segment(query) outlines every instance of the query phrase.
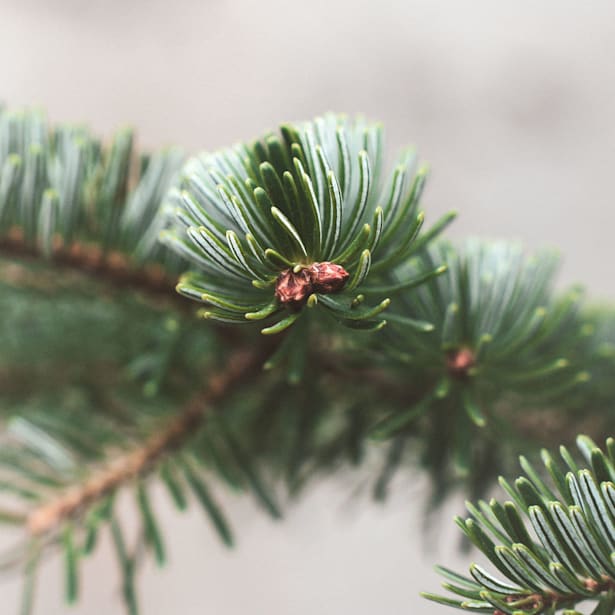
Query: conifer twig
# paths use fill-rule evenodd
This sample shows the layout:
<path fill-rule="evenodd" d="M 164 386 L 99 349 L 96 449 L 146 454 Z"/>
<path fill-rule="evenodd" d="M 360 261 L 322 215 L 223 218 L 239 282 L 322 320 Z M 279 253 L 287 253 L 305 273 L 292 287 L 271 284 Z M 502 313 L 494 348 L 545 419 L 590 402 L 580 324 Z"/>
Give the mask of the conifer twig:
<path fill-rule="evenodd" d="M 138 448 L 129 452 L 103 468 L 83 484 L 63 494 L 57 498 L 34 509 L 28 514 L 26 524 L 29 533 L 33 535 L 42 535 L 54 529 L 63 521 L 74 516 L 90 504 L 113 492 L 123 485 L 148 472 L 162 456 L 180 447 L 186 440 L 192 436 L 205 417 L 207 409 L 214 403 L 220 400 L 231 390 L 262 364 L 263 357 L 259 352 L 239 351 L 232 355 L 228 362 L 208 380 L 207 387 L 188 401 L 180 413 Z"/>
<path fill-rule="evenodd" d="M 175 297 L 174 289 L 175 283 L 164 271 L 162 267 L 151 265 L 147 267 L 136 268 L 132 267 L 128 258 L 123 254 L 116 252 L 105 254 L 103 250 L 94 245 L 87 245 L 75 242 L 70 246 L 64 246 L 61 241 L 56 241 L 52 255 L 52 263 L 56 266 L 75 271 L 88 274 L 95 274 L 99 278 L 110 282 L 116 286 L 128 287 L 140 290 L 159 297 L 163 295 Z M 6 256 L 10 258 L 31 259 L 40 257 L 38 250 L 24 242 L 23 234 L 19 228 L 15 227 L 4 237 L 0 238 L 0 255 Z M 180 305 L 185 305 L 186 301 L 182 300 Z"/>
<path fill-rule="evenodd" d="M 105 253 L 98 245 L 75 242 L 70 246 L 64 246 L 58 237 L 54 247 L 50 262 L 55 268 L 95 277 L 98 281 L 106 283 L 115 288 L 135 290 L 158 302 L 162 300 L 169 302 L 175 308 L 184 313 L 194 312 L 192 305 L 175 291 L 176 280 L 164 270 L 162 266 L 157 264 L 135 267 L 128 256 L 119 252 Z M 0 257 L 41 262 L 42 255 L 38 249 L 25 243 L 21 228 L 15 227 L 4 237 L 0 237 Z M 230 343 L 237 343 L 239 336 L 233 329 L 213 323 L 213 327 L 221 337 Z"/>

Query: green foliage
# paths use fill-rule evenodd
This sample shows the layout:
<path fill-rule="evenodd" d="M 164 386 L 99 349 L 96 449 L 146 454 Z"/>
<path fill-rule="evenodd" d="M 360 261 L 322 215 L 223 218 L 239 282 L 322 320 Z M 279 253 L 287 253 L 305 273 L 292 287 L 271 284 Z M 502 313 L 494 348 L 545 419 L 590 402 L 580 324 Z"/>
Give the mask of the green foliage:
<path fill-rule="evenodd" d="M 177 508 L 184 511 L 191 500 L 199 504 L 225 544 L 233 544 L 229 521 L 216 501 L 216 490 L 209 485 L 225 482 L 231 475 L 233 490 L 250 491 L 272 517 L 281 517 L 275 495 L 261 476 L 260 463 L 249 459 L 224 422 L 209 420 L 200 437 L 191 438 L 172 456 L 173 440 L 141 475 L 132 475 L 129 462 L 126 477 L 102 489 L 101 472 L 123 468 L 114 464 L 116 459 L 130 460 L 133 451 L 146 450 L 202 388 L 203 374 L 211 374 L 230 358 L 230 351 L 211 328 L 165 304 L 158 306 L 133 293 L 110 293 L 98 281 L 57 275 L 64 283 L 59 287 L 46 270 L 34 265 L 0 262 L 0 340 L 0 404 L 4 425 L 0 464 L 0 523 L 24 528 L 21 543 L 0 556 L 0 569 L 22 569 L 25 575 L 23 612 L 28 613 L 33 603 L 31 591 L 42 555 L 60 548 L 66 564 L 66 596 L 69 603 L 78 600 L 82 560 L 95 551 L 103 528 L 111 527 L 123 576 L 124 595 L 132 612 L 136 612 L 136 562 L 146 551 L 163 565 L 169 547 L 149 496 L 149 484 L 159 477 Z M 116 494 L 123 486 L 134 492 L 134 503 L 140 512 L 141 526 L 136 538 L 124 539 L 121 519 L 116 510 Z M 71 514 L 53 513 L 53 505 L 72 491 L 86 488 L 92 492 Z M 216 411 L 240 416 L 241 405 L 230 392 L 227 400 L 216 403 Z"/>
<path fill-rule="evenodd" d="M 458 387 L 465 390 L 464 405 L 469 417 L 480 427 L 488 420 L 483 414 L 493 403 L 494 396 L 513 393 L 526 396 L 539 396 L 542 401 L 561 401 L 575 385 L 587 379 L 588 374 L 579 370 L 584 364 L 574 356 L 581 338 L 585 335 L 583 316 L 579 314 L 581 294 L 577 288 L 563 294 L 552 292 L 557 259 L 554 254 L 544 253 L 529 257 L 520 245 L 504 242 L 483 242 L 475 240 L 458 249 L 444 242 L 423 253 L 407 266 L 417 273 L 433 269 L 434 263 L 447 262 L 448 274 L 434 278 L 410 292 L 402 293 L 396 303 L 400 325 L 391 341 L 403 362 L 433 379 L 436 373 L 438 397 L 445 396 Z M 420 335 L 413 323 L 417 321 L 431 320 L 436 330 L 430 335 Z"/>
<path fill-rule="evenodd" d="M 419 200 L 427 172 L 410 151 L 403 152 L 389 177 L 384 173 L 381 127 L 336 116 L 286 126 L 259 141 L 191 159 L 181 168 L 183 156 L 177 149 L 137 156 L 130 131 L 122 130 L 106 145 L 81 127 L 49 126 L 39 112 L 0 112 L 0 410 L 4 440 L 0 455 L 0 523 L 22 529 L 22 542 L 0 558 L 0 568 L 20 568 L 25 574 L 23 614 L 32 610 L 37 565 L 52 550 L 61 552 L 65 565 L 67 601 L 78 601 L 82 561 L 97 548 L 102 529 L 109 528 L 122 576 L 122 593 L 129 613 L 137 614 L 137 563 L 147 553 L 161 566 L 173 548 L 150 497 L 152 483 L 159 480 L 180 512 L 196 501 L 226 546 L 239 538 L 216 498 L 220 487 L 251 494 L 266 513 L 279 520 L 282 499 L 297 495 L 316 476 L 345 467 L 364 467 L 375 497 L 384 500 L 395 472 L 423 467 L 433 476 L 434 503 L 456 486 L 481 494 L 517 451 L 531 453 L 554 439 L 569 441 L 592 409 L 592 436 L 613 432 L 615 321 L 612 309 L 587 308 L 578 291 L 554 291 L 555 258 L 545 253 L 529 258 L 517 244 L 474 241 L 459 249 L 435 238 L 453 218 L 450 214 L 423 233 Z M 136 535 L 127 535 L 117 511 L 116 498 L 122 490 L 131 494 L 141 521 Z M 178 284 L 180 293 L 205 305 L 201 313 L 223 325 L 195 318 L 189 302 L 171 292 L 176 273 L 188 269 Z M 234 323 L 262 321 L 271 339 Z M 387 327 L 373 336 L 357 335 L 357 329 L 382 329 L 388 304 Z M 482 602 L 480 581 L 467 589 Z"/>
<path fill-rule="evenodd" d="M 157 241 L 162 222 L 157 216 L 161 201 L 183 160 L 183 154 L 177 149 L 170 149 L 151 155 L 136 156 L 133 147 L 133 133 L 127 129 L 119 130 L 109 145 L 105 146 L 84 127 L 71 125 L 50 127 L 42 113 L 30 111 L 4 111 L 0 107 L 0 238 L 19 227 L 25 245 L 34 248 L 51 258 L 58 238 L 66 249 L 76 242 L 95 242 L 106 253 L 115 249 L 131 255 L 137 263 L 160 261 L 172 267 L 178 267 L 178 258 L 169 255 Z"/>
<path fill-rule="evenodd" d="M 501 469 L 489 451 L 496 441 L 524 447 L 515 438 L 522 423 L 538 409 L 555 405 L 573 411 L 580 410 L 587 397 L 580 392 L 586 389 L 590 376 L 587 366 L 596 353 L 592 343 L 594 328 L 583 311 L 579 289 L 561 293 L 552 289 L 557 260 L 550 252 L 528 257 L 517 243 L 473 241 L 458 249 L 442 240 L 412 259 L 394 277 L 401 280 L 388 317 L 391 324 L 373 343 L 380 355 L 380 361 L 388 373 L 397 373 L 411 384 L 412 395 L 405 406 L 382 407 L 381 417 L 371 429 L 372 437 L 381 440 L 401 440 L 418 435 L 425 446 L 424 464 L 438 478 L 437 483 L 443 486 L 455 474 L 468 477 L 477 492 Z M 422 272 L 436 271 L 437 263 L 447 262 L 448 270 L 442 275 L 432 275 L 415 288 L 408 288 L 403 280 L 417 278 Z"/>
<path fill-rule="evenodd" d="M 425 593 L 431 600 L 473 612 L 506 613 L 513 615 L 565 612 L 572 615 L 580 602 L 591 601 L 598 603 L 593 613 L 612 613 L 615 606 L 613 595 L 615 580 L 615 441 L 610 437 L 603 452 L 587 436 L 579 436 L 577 443 L 589 467 L 579 467 L 565 446 L 560 449 L 561 462 L 543 449 L 542 460 L 551 481 L 545 481 L 540 473 L 523 456 L 520 461 L 525 473 L 512 484 L 501 478 L 500 483 L 511 499 L 502 503 L 494 499 L 489 502 L 480 501 L 477 506 L 468 503 L 469 519 L 457 518 L 457 523 L 467 537 L 487 558 L 499 576 L 494 576 L 476 563 L 470 567 L 470 578 L 444 568 L 438 570 L 448 580 L 443 586 L 458 597 L 447 598 Z"/>
<path fill-rule="evenodd" d="M 181 294 L 208 305 L 200 314 L 206 318 L 233 323 L 270 319 L 264 333 L 279 333 L 297 321 L 303 306 L 321 306 L 337 320 L 352 328 L 380 328 L 385 322 L 378 316 L 391 302 L 385 298 L 373 307 L 363 307 L 361 290 L 366 279 L 381 276 L 425 245 L 452 217 L 445 218 L 431 231 L 417 239 L 425 215 L 417 209 L 427 173 L 425 166 L 417 169 L 414 151 L 406 151 L 400 157 L 390 178 L 383 180 L 382 126 L 329 115 L 309 123 L 282 126 L 279 135 L 271 134 L 258 141 L 189 160 L 183 170 L 181 184 L 168 196 L 179 224 L 163 240 L 195 268 L 183 276 L 177 288 Z M 319 284 L 310 268 L 315 263 L 331 263 L 346 270 L 342 288 Z M 293 301 L 282 301 L 277 284 L 284 272 L 293 277 Z"/>

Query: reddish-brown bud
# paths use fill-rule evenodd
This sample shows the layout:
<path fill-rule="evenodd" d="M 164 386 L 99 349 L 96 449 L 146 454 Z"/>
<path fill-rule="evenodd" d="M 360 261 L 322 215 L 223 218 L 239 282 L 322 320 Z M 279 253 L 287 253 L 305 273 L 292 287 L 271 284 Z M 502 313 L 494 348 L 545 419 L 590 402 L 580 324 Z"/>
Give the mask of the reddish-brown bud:
<path fill-rule="evenodd" d="M 342 289 L 349 277 L 349 273 L 342 267 L 330 262 L 314 263 L 296 272 L 292 269 L 287 269 L 281 272 L 276 282 L 275 293 L 276 298 L 283 304 L 293 308 L 299 308 L 305 303 L 310 295 L 314 292 L 324 294 L 334 293 Z"/>
<path fill-rule="evenodd" d="M 330 262 L 322 262 L 320 263 L 313 263 L 308 269 L 312 282 L 314 291 L 323 294 L 334 293 L 342 289 L 346 283 L 349 277 L 349 273 L 341 266 Z"/>
<path fill-rule="evenodd" d="M 452 377 L 461 379 L 467 377 L 469 371 L 475 364 L 475 359 L 472 351 L 468 348 L 464 347 L 450 352 L 447 356 L 446 362 L 449 373 Z"/>
<path fill-rule="evenodd" d="M 298 272 L 294 272 L 293 269 L 285 269 L 278 277 L 275 288 L 275 296 L 281 303 L 293 307 L 300 307 L 307 299 L 312 292 L 312 283 L 310 274 L 307 269 L 303 269 Z"/>

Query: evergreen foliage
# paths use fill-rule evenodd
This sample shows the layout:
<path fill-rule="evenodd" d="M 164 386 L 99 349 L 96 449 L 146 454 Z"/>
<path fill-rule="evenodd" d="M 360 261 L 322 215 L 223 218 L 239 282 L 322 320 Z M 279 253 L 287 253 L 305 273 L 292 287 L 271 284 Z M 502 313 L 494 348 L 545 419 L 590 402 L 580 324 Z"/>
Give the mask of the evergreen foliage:
<path fill-rule="evenodd" d="M 425 216 L 417 209 L 427 172 L 425 166 L 417 169 L 416 155 L 411 149 L 402 154 L 390 178 L 383 179 L 382 126 L 329 115 L 309 123 L 281 126 L 280 136 L 272 134 L 254 143 L 191 159 L 183 169 L 180 186 L 172 191 L 168 200 L 176 207 L 177 229 L 164 235 L 164 241 L 197 269 L 183 276 L 178 286 L 179 293 L 208 305 L 200 315 L 223 322 L 245 322 L 274 318 L 276 323 L 263 328 L 262 333 L 279 333 L 298 320 L 303 305 L 324 307 L 335 319 L 352 328 L 380 328 L 385 322 L 377 317 L 391 303 L 387 297 L 374 307 L 363 307 L 361 290 L 370 273 L 386 273 L 422 247 L 447 224 L 451 216 L 442 219 L 431 232 L 416 240 Z M 282 294 L 281 282 L 290 287 L 288 298 Z"/>
<path fill-rule="evenodd" d="M 578 614 L 577 604 L 587 601 L 595 603 L 594 614 L 612 613 L 615 606 L 615 440 L 608 438 L 604 452 L 588 437 L 580 436 L 577 441 L 588 468 L 580 467 L 565 446 L 560 449 L 561 462 L 544 449 L 541 454 L 550 482 L 522 456 L 520 461 L 525 473 L 512 484 L 501 477 L 500 484 L 511 499 L 502 503 L 494 499 L 467 505 L 471 516 L 467 519 L 457 518 L 457 525 L 497 570 L 498 578 L 475 563 L 470 568 L 470 577 L 465 577 L 445 568 L 438 569 L 447 580 L 443 587 L 460 597 L 452 599 L 426 594 L 432 600 L 474 612 L 503 613 L 519 615 L 564 612 L 570 615 Z"/>
<path fill-rule="evenodd" d="M 581 309 L 581 292 L 577 288 L 559 294 L 552 287 L 558 259 L 551 251 L 528 256 L 519 244 L 471 240 L 458 249 L 445 241 L 438 242 L 407 263 L 397 277 L 415 277 L 443 262 L 449 267 L 446 275 L 434 277 L 412 290 L 397 294 L 388 319 L 394 324 L 374 341 L 388 370 L 398 372 L 414 383 L 412 402 L 403 413 L 396 407 L 373 426 L 372 436 L 382 440 L 403 438 L 405 434 L 419 431 L 426 448 L 425 464 L 439 477 L 437 483 L 444 485 L 448 466 L 452 465 L 456 474 L 469 478 L 475 493 L 486 478 L 480 467 L 497 465 L 497 459 L 492 459 L 493 442 L 497 440 L 519 446 L 513 441 L 515 428 L 540 407 L 554 406 L 571 410 L 582 405 L 575 395 L 586 389 L 590 374 L 586 368 L 588 359 L 596 354 L 592 344 L 592 326 Z M 417 328 L 416 322 L 432 322 L 433 331 L 427 336 Z"/>
<path fill-rule="evenodd" d="M 85 128 L 71 125 L 50 127 L 42 113 L 28 111 L 0 112 L 0 231 L 4 235 L 17 231 L 24 247 L 37 248 L 41 254 L 50 257 L 60 246 L 66 249 L 80 241 L 92 241 L 105 253 L 115 250 L 131 254 L 138 263 L 166 262 L 167 255 L 158 242 L 159 229 L 157 215 L 162 200 L 183 159 L 182 153 L 176 148 L 135 158 L 133 133 L 127 129 L 119 131 L 106 147 Z M 129 191 L 131 181 L 135 187 Z"/>
<path fill-rule="evenodd" d="M 79 597 L 81 561 L 95 550 L 101 531 L 110 532 L 123 576 L 123 593 L 128 610 L 137 614 L 136 565 L 144 552 L 163 564 L 170 544 L 149 497 L 153 480 L 161 482 L 179 511 L 196 501 L 226 546 L 235 543 L 235 532 L 215 497 L 220 488 L 250 492 L 266 513 L 280 519 L 284 501 L 298 494 L 315 476 L 351 466 L 382 500 L 396 471 L 425 469 L 433 476 L 434 504 L 455 488 L 479 497 L 520 452 L 528 455 L 559 440 L 569 444 L 579 430 L 601 439 L 613 432 L 615 327 L 612 309 L 587 306 L 579 289 L 559 292 L 553 283 L 558 259 L 544 251 L 530 257 L 517 243 L 472 240 L 458 247 L 438 237 L 454 215 L 448 214 L 425 232 L 419 203 L 427 173 L 409 149 L 386 175 L 381 126 L 330 114 L 308 123 L 290 124 L 250 144 L 186 159 L 178 149 L 138 155 L 131 131 L 122 130 L 107 144 L 82 127 L 49 125 L 40 112 L 3 110 L 0 114 L 0 405 L 3 427 L 0 455 L 0 522 L 21 531 L 21 540 L 0 558 L 1 568 L 24 571 L 23 614 L 32 612 L 37 565 L 48 552 L 60 550 L 66 564 L 66 597 L 72 603 Z M 577 608 L 571 594 L 600 598 L 601 608 L 609 610 L 610 552 L 612 453 L 602 454 L 584 437 L 581 448 L 591 457 L 592 472 L 579 473 L 565 452 L 573 479 L 548 465 L 567 511 L 567 522 L 537 470 L 523 462 L 530 480 L 510 488 L 513 505 L 480 504 L 463 528 L 485 548 L 489 531 L 510 551 L 521 541 L 545 570 L 540 587 L 518 572 L 510 588 L 481 571 L 458 584 L 473 608 L 490 612 L 554 612 L 556 607 Z M 117 512 L 117 494 L 130 491 L 141 520 L 137 535 L 128 535 Z M 551 529 L 558 542 L 527 541 L 519 520 L 525 512 Z M 576 523 L 591 525 L 585 546 L 570 546 L 581 534 L 564 534 Z M 370 452 L 381 464 L 374 476 L 363 462 Z"/>

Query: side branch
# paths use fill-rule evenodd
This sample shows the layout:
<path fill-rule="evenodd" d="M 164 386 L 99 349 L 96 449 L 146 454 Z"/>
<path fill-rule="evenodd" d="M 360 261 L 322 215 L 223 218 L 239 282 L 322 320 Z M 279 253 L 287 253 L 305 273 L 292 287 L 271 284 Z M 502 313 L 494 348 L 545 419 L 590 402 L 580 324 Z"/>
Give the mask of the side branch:
<path fill-rule="evenodd" d="M 156 296 L 175 296 L 174 289 L 174 281 L 169 277 L 161 266 L 155 265 L 150 265 L 139 268 L 133 267 L 126 255 L 116 252 L 105 253 L 98 247 L 94 245 L 86 245 L 75 241 L 70 247 L 64 246 L 59 239 L 54 246 L 50 261 L 56 266 L 95 276 L 116 286 L 137 289 Z M 24 241 L 21 229 L 15 227 L 5 236 L 0 238 L 0 254 L 12 258 L 28 259 L 32 260 L 41 258 L 40 252 L 34 247 Z"/>
<path fill-rule="evenodd" d="M 113 492 L 123 485 L 134 479 L 147 473 L 163 455 L 178 448 L 193 434 L 205 417 L 207 408 L 224 397 L 226 393 L 239 383 L 261 364 L 262 358 L 259 353 L 240 351 L 232 356 L 224 368 L 210 378 L 207 389 L 194 397 L 185 405 L 181 413 L 158 432 L 152 435 L 141 447 L 121 457 L 81 485 L 67 492 L 56 499 L 33 510 L 27 516 L 26 526 L 31 535 L 41 535 L 55 529 L 63 520 L 73 517 L 92 503 Z"/>

